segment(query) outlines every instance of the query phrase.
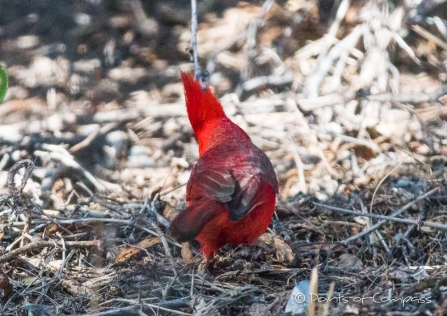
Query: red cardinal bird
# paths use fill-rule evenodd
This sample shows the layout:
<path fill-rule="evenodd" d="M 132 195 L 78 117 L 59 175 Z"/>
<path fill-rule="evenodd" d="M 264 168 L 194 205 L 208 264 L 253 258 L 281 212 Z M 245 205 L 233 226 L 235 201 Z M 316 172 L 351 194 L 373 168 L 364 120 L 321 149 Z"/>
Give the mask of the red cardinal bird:
<path fill-rule="evenodd" d="M 274 210 L 278 188 L 277 178 L 272 165 L 265 153 L 253 144 L 247 134 L 226 116 L 220 103 L 214 95 L 207 89 L 203 91 L 200 83 L 187 74 L 181 73 L 185 91 L 186 105 L 189 119 L 199 143 L 199 159 L 192 171 L 186 190 L 186 199 L 189 206 L 173 220 L 170 229 L 172 236 L 181 242 L 196 238 L 202 246 L 202 250 L 209 262 L 213 257 L 215 252 L 226 244 L 234 244 L 253 243 L 259 236 L 265 232 L 271 220 Z"/>

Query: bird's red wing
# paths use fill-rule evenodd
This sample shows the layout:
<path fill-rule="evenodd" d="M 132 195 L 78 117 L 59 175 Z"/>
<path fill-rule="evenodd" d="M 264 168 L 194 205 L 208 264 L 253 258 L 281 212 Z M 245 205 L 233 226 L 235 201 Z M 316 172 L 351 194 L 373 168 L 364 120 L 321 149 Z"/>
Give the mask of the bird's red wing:
<path fill-rule="evenodd" d="M 224 203 L 230 202 L 232 200 L 232 196 L 235 190 L 237 183 L 232 175 L 230 170 L 225 170 L 202 168 L 201 169 L 199 164 L 198 168 L 194 168 L 193 175 L 192 173 L 191 178 L 195 178 L 197 180 L 193 181 L 195 187 L 199 190 L 201 195 L 208 197 L 212 197 L 214 199 Z"/>
<path fill-rule="evenodd" d="M 239 172 L 236 170 L 222 168 L 216 169 L 205 168 L 200 160 L 195 167 L 191 176 L 187 190 L 188 198 L 189 201 L 198 200 L 205 198 L 211 198 L 217 201 L 224 203 L 229 212 L 229 219 L 233 221 L 238 221 L 245 217 L 258 203 L 262 195 L 258 194 L 258 187 L 262 180 L 262 174 L 254 172 Z"/>

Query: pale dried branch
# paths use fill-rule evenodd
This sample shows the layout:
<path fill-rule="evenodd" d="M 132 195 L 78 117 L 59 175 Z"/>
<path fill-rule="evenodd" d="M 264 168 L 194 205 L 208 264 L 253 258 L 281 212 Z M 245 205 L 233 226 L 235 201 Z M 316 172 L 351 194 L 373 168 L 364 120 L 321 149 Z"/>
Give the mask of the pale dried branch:
<path fill-rule="evenodd" d="M 36 241 L 28 244 L 20 248 L 11 251 L 1 256 L 0 257 L 0 263 L 8 261 L 15 258 L 19 255 L 38 249 L 45 247 L 64 246 L 60 242 L 52 241 L 46 241 L 42 240 L 40 241 Z M 94 240 L 92 241 L 69 241 L 65 242 L 65 247 L 95 247 L 100 248 L 100 240 Z"/>

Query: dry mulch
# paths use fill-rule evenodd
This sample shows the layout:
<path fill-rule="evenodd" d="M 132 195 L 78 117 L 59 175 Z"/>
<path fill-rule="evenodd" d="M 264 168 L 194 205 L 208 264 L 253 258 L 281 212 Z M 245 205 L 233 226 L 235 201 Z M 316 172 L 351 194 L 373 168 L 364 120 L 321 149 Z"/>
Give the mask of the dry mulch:
<path fill-rule="evenodd" d="M 7 315 L 283 315 L 294 286 L 309 279 L 320 301 L 308 308 L 317 315 L 443 315 L 447 309 L 446 214 L 447 195 L 445 181 L 447 144 L 446 69 L 447 35 L 443 27 L 445 1 L 324 1 L 293 0 L 272 2 L 203 1 L 199 3 L 199 54 L 202 66 L 210 71 L 209 85 L 220 99 L 228 116 L 248 132 L 254 143 L 265 151 L 274 165 L 281 186 L 276 212 L 268 231 L 255 245 L 225 246 L 206 271 L 198 242 L 179 244 L 166 235 L 169 222 L 185 204 L 185 186 L 199 150 L 186 114 L 178 70 L 191 71 L 187 49 L 190 39 L 188 1 L 32 1 L 8 0 L 0 12 L 0 56 L 10 78 L 10 88 L 0 112 L 0 313 Z"/>

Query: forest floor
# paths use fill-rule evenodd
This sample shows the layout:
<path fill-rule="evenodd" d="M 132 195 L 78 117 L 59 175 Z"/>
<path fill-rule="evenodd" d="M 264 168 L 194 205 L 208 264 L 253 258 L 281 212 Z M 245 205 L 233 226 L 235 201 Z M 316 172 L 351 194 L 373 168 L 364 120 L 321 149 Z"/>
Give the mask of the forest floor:
<path fill-rule="evenodd" d="M 257 146 L 264 150 L 274 165 L 280 186 L 276 212 L 267 233 L 254 245 L 224 246 L 205 272 L 198 242 L 178 244 L 166 233 L 169 222 L 185 205 L 185 185 L 198 155 L 198 146 L 186 114 L 180 71 L 192 72 L 188 49 L 191 39 L 189 1 L 91 0 L 0 0 L 0 60 L 10 79 L 9 91 L 0 109 L 0 315 L 280 315 L 292 312 L 313 315 L 446 315 L 447 311 L 447 224 L 447 192 L 445 184 L 447 167 L 447 18 L 446 1 L 303 1 L 199 1 L 198 51 L 202 67 L 210 72 L 209 86 L 220 99 L 227 115 L 247 132 Z M 310 304 L 300 302 L 300 296 L 311 288 Z"/>

